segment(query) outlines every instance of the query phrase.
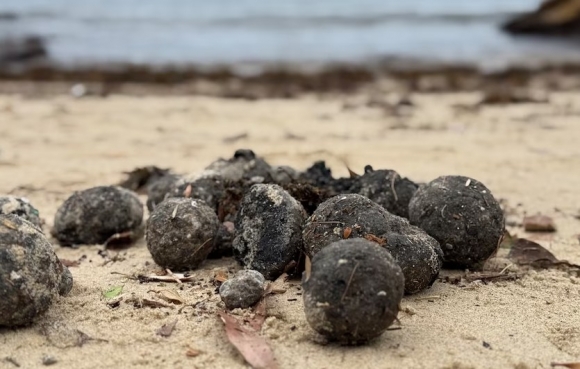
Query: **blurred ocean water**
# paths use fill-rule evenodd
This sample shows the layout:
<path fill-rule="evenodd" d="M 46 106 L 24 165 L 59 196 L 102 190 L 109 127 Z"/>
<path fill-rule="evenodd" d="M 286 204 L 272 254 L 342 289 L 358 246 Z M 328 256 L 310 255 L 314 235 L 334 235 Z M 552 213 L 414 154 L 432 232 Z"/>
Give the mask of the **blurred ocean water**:
<path fill-rule="evenodd" d="M 503 33 L 498 26 L 509 17 L 535 8 L 540 0 L 289 0 L 282 1 L 256 0 L 1 0 L 0 5 L 0 38 L 34 35 L 45 37 L 50 57 L 56 62 L 66 65 L 117 63 L 131 63 L 153 65 L 201 65 L 324 64 L 330 62 L 363 63 L 392 58 L 447 63 L 470 63 L 485 68 L 500 68 L 510 64 L 544 63 L 554 61 L 580 61 L 580 46 L 559 41 L 512 37 Z"/>

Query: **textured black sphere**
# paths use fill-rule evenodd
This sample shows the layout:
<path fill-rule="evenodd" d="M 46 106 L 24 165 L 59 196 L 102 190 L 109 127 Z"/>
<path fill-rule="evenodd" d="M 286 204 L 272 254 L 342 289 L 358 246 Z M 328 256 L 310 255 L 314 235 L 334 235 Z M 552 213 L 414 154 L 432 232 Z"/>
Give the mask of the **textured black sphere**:
<path fill-rule="evenodd" d="M 52 234 L 62 245 L 95 244 L 102 244 L 115 234 L 130 231 L 136 232 L 142 230 L 143 212 L 143 205 L 135 193 L 117 186 L 100 186 L 77 192 L 72 195 L 60 206 L 55 216 Z"/>
<path fill-rule="evenodd" d="M 350 239 L 336 242 L 326 247 L 316 254 L 312 260 L 310 277 L 305 276 L 303 284 L 305 313 L 308 322 L 312 328 L 329 339 L 346 344 L 361 344 L 381 335 L 397 317 L 399 304 L 403 296 L 404 280 L 402 271 L 388 251 L 374 243 L 363 239 Z"/>
<path fill-rule="evenodd" d="M 171 198 L 163 201 L 155 208 L 147 222 L 146 233 L 147 246 L 155 262 L 162 267 L 178 271 L 195 269 L 205 260 L 214 246 L 220 225 L 217 215 L 206 203 L 198 199 L 182 198 Z"/>
<path fill-rule="evenodd" d="M 482 183 L 474 179 L 462 176 L 442 176 L 419 188 L 411 200 L 409 207 L 409 218 L 412 224 L 419 226 L 440 243 L 444 256 L 444 262 L 450 267 L 476 267 L 489 258 L 497 250 L 504 227 L 504 217 L 499 203 Z"/>

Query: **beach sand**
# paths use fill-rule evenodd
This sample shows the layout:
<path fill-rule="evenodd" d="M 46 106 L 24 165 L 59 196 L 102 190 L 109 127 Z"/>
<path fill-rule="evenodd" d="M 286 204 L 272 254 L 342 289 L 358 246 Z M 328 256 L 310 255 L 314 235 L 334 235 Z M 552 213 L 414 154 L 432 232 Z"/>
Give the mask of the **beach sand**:
<path fill-rule="evenodd" d="M 561 259 L 580 264 L 580 219 L 580 174 L 580 92 L 551 93 L 549 103 L 472 107 L 480 98 L 480 93 L 412 94 L 414 107 L 400 108 L 397 115 L 388 109 L 367 106 L 369 94 L 312 96 L 251 101 L 195 96 L 137 96 L 117 95 L 76 99 L 65 95 L 26 97 L 15 95 L 0 95 L 0 192 L 28 197 L 45 219 L 44 233 L 49 234 L 56 208 L 75 190 L 121 181 L 124 172 L 146 164 L 169 168 L 181 173 L 197 172 L 219 157 L 230 157 L 237 148 L 250 148 L 273 164 L 287 164 L 303 170 L 316 160 L 326 160 L 335 175 L 348 175 L 344 162 L 357 173 L 368 163 L 377 168 L 391 168 L 416 181 L 425 182 L 445 174 L 462 174 L 482 181 L 514 211 L 513 219 L 540 212 L 553 218 L 559 231 L 550 235 L 527 235 L 521 228 L 509 227 L 512 234 L 534 238 Z M 405 297 L 399 317 L 401 329 L 389 331 L 371 344 L 357 348 L 322 343 L 304 319 L 299 281 L 285 282 L 286 293 L 266 297 L 268 317 L 262 330 L 281 368 L 549 368 L 551 362 L 580 361 L 580 277 L 574 270 L 558 269 L 534 271 L 511 265 L 507 270 L 522 275 L 517 281 L 454 284 L 438 282 L 420 294 Z M 232 259 L 210 260 L 195 272 L 195 284 L 139 283 L 114 273 L 152 273 L 156 268 L 142 239 L 109 262 L 98 254 L 99 246 L 84 246 L 77 249 L 54 247 L 59 257 L 71 260 L 82 258 L 79 267 L 70 267 L 75 283 L 70 295 L 60 298 L 32 327 L 0 330 L 0 368 L 16 368 L 7 356 L 24 368 L 42 367 L 43 355 L 53 356 L 60 368 L 246 368 L 247 364 L 227 340 L 222 323 L 216 314 L 224 308 L 212 282 L 218 269 L 232 274 L 238 267 Z M 133 295 L 153 299 L 157 290 L 177 291 L 189 306 L 177 305 L 161 308 L 137 308 L 125 301 Z M 115 309 L 109 307 L 102 291 L 123 284 L 123 301 Z M 178 318 L 174 333 L 166 339 L 155 334 L 157 328 Z M 79 331 L 93 338 L 78 347 Z M 494 263 L 496 270 L 510 264 L 501 258 Z M 185 355 L 190 348 L 202 352 L 193 358 Z"/>

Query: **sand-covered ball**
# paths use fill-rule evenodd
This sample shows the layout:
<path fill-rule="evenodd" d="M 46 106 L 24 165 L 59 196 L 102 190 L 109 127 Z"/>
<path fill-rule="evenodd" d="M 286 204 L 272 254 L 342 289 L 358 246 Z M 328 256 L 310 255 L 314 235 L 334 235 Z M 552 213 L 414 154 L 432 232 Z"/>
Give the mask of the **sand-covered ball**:
<path fill-rule="evenodd" d="M 13 214 L 17 215 L 30 222 L 41 229 L 41 220 L 39 216 L 39 211 L 31 205 L 27 198 L 22 197 L 8 196 L 0 196 L 0 214 Z"/>
<path fill-rule="evenodd" d="M 442 255 L 438 242 L 419 228 L 411 225 L 408 220 L 390 213 L 380 206 L 366 197 L 356 194 L 346 194 L 334 197 L 322 203 L 307 221 L 303 231 L 304 249 L 306 254 L 312 257 L 332 243 L 344 239 L 364 238 L 386 248 L 393 256 L 403 271 L 405 278 L 405 293 L 410 294 L 419 292 L 433 284 L 437 277 L 442 265 Z"/>
<path fill-rule="evenodd" d="M 52 234 L 62 245 L 97 244 L 102 244 L 113 235 L 128 232 L 138 233 L 142 230 L 143 214 L 143 205 L 135 193 L 117 186 L 100 186 L 73 193 L 60 207 L 55 216 Z"/>
<path fill-rule="evenodd" d="M 155 208 L 147 222 L 146 231 L 146 243 L 154 261 L 160 266 L 176 271 L 183 271 L 197 268 L 207 257 L 214 245 L 220 224 L 216 214 L 206 203 L 198 199 L 184 198 L 170 198 L 162 202 Z"/>
<path fill-rule="evenodd" d="M 409 207 L 409 218 L 412 224 L 419 226 L 440 243 L 444 256 L 445 264 L 452 267 L 470 268 L 477 267 L 491 256 L 497 250 L 504 227 L 504 217 L 499 202 L 494 198 L 489 189 L 477 180 L 462 176 L 442 176 L 419 188 L 411 200 Z"/>
<path fill-rule="evenodd" d="M 326 247 L 316 254 L 312 260 L 310 277 L 305 274 L 303 283 L 305 313 L 308 322 L 312 328 L 330 340 L 346 344 L 361 344 L 379 336 L 388 328 L 397 317 L 399 304 L 403 296 L 404 284 L 403 273 L 389 252 L 375 243 L 362 239 L 350 239 L 336 242 Z"/>
<path fill-rule="evenodd" d="M 236 234 L 233 243 L 234 255 L 246 269 L 252 269 L 261 272 L 268 279 L 274 279 L 284 272 L 285 267 L 297 259 L 302 246 L 301 230 L 306 217 L 306 213 L 302 205 L 278 185 L 270 184 L 257 184 L 252 186 L 249 192 L 243 197 L 235 224 Z"/>
<path fill-rule="evenodd" d="M 353 193 L 357 193 L 366 197 L 377 203 L 393 214 L 406 218 L 408 218 L 408 207 L 410 200 L 417 189 L 418 185 L 406 178 L 401 177 L 395 170 L 375 170 L 370 166 L 365 166 L 365 173 L 361 176 L 356 178 L 355 184 L 350 188 L 349 192 Z"/>
<path fill-rule="evenodd" d="M 72 289 L 72 276 L 69 271 L 59 260 L 53 250 L 52 246 L 41 231 L 29 222 L 14 214 L 0 215 L 0 326 L 17 326 L 30 324 L 36 316 L 43 313 L 49 308 L 56 296 L 66 294 Z"/>
<path fill-rule="evenodd" d="M 237 273 L 235 277 L 227 280 L 220 286 L 219 293 L 222 300 L 228 309 L 241 308 L 247 308 L 255 304 L 261 299 L 264 294 L 265 280 L 263 276 L 260 272 L 252 270 L 242 270 Z"/>

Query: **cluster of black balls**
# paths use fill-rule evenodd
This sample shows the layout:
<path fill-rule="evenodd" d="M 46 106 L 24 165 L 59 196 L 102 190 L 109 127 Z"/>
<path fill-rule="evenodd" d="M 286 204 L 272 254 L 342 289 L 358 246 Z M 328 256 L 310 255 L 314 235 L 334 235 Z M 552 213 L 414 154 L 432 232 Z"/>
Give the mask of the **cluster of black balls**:
<path fill-rule="evenodd" d="M 102 186 L 75 193 L 63 203 L 56 214 L 52 234 L 63 245 L 102 244 L 119 234 L 146 235 L 146 243 L 154 261 L 163 268 L 179 272 L 198 268 L 206 258 L 233 255 L 245 269 L 256 271 L 271 281 L 286 272 L 303 273 L 305 311 L 309 325 L 330 339 L 349 344 L 359 344 L 378 336 L 396 319 L 402 294 L 414 294 L 432 286 L 443 266 L 466 268 L 477 268 L 495 252 L 504 228 L 502 211 L 498 202 L 484 185 L 473 179 L 460 176 L 442 176 L 426 184 L 419 185 L 391 170 L 375 170 L 367 165 L 363 174 L 335 179 L 323 162 L 317 162 L 303 173 L 286 166 L 273 167 L 250 150 L 237 150 L 231 159 L 221 159 L 209 165 L 203 172 L 193 176 L 183 176 L 168 172 L 155 178 L 147 187 L 149 216 L 143 225 L 143 205 L 135 193 L 117 186 Z M 228 301 L 242 301 L 243 296 L 236 294 L 235 286 L 244 286 L 244 281 L 228 285 Z M 251 301 L 261 294 L 257 282 Z"/>
<path fill-rule="evenodd" d="M 273 167 L 249 150 L 238 150 L 231 159 L 215 161 L 198 175 L 185 177 L 170 174 L 149 187 L 151 216 L 147 224 L 147 244 L 156 262 L 165 268 L 186 270 L 198 267 L 204 258 L 232 254 L 245 269 L 257 271 L 270 281 L 292 269 L 302 273 L 305 258 L 311 259 L 310 268 L 304 275 L 304 299 L 306 315 L 311 326 L 330 339 L 349 344 L 359 344 L 380 335 L 397 316 L 398 305 L 403 295 L 417 293 L 429 287 L 435 282 L 442 267 L 477 268 L 496 251 L 504 226 L 501 208 L 488 189 L 476 180 L 460 176 L 443 176 L 421 186 L 391 170 L 375 170 L 370 166 L 365 167 L 362 175 L 336 179 L 323 162 L 317 162 L 303 173 L 288 167 Z"/>

